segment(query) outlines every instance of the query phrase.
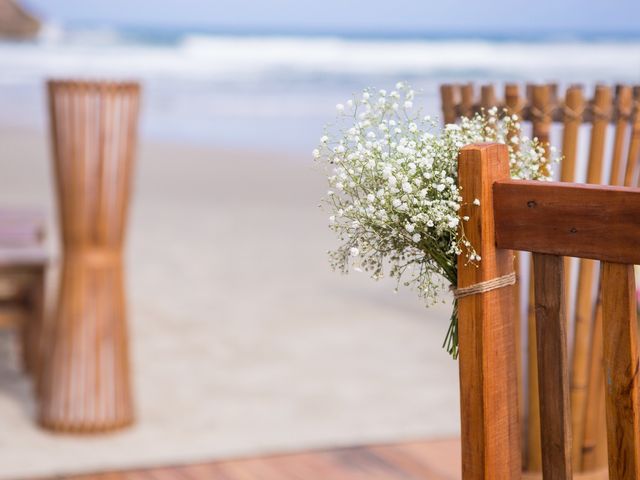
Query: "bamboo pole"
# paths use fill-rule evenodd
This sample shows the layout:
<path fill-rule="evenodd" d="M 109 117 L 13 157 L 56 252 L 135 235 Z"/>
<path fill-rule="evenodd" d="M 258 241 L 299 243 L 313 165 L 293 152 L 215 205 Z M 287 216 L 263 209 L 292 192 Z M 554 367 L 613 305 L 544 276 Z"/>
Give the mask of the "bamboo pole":
<path fill-rule="evenodd" d="M 627 162 L 624 178 L 624 184 L 631 186 L 636 183 L 635 179 L 638 172 L 638 162 L 640 159 L 640 87 L 636 86 L 633 90 L 634 102 L 632 113 L 631 126 L 631 132 L 629 142 Z"/>
<path fill-rule="evenodd" d="M 592 330 L 591 351 L 589 357 L 590 365 L 587 396 L 584 421 L 585 425 L 582 464 L 582 470 L 592 470 L 606 465 L 606 424 L 604 394 L 604 375 L 602 367 L 603 356 L 602 347 L 602 297 L 598 293 L 595 308 L 595 316 Z M 615 108 L 616 112 L 614 140 L 611 164 L 608 184 L 613 185 L 620 185 L 624 183 L 623 175 L 624 169 L 624 164 L 627 159 L 624 155 L 625 140 L 630 121 L 633 100 L 631 86 L 618 85 L 616 89 Z"/>
<path fill-rule="evenodd" d="M 527 456 L 527 470 L 532 471 L 540 471 L 542 466 L 540 431 L 540 422 L 538 376 L 538 363 L 536 345 L 536 330 L 534 296 L 533 267 L 530 263 L 529 294 L 527 314 L 528 336 L 528 374 L 527 378 L 528 386 L 528 403 Z M 530 113 L 532 120 L 532 135 L 538 139 L 544 145 L 548 144 L 551 122 L 551 90 L 549 85 L 528 85 L 527 89 L 530 100 Z"/>
<path fill-rule="evenodd" d="M 571 380 L 571 395 L 574 469 L 581 472 L 585 434 L 585 422 L 588 381 L 589 377 L 589 358 L 594 319 L 594 299 L 592 293 L 595 279 L 596 261 L 588 259 L 580 259 L 579 266 L 578 286 L 575 309 L 574 322 L 574 343 L 572 359 Z M 592 125 L 587 177 L 587 183 L 597 184 L 601 182 L 602 176 L 606 130 L 610 120 L 611 100 L 611 92 L 610 87 L 599 85 L 596 89 L 592 107 L 594 113 Z"/>
<path fill-rule="evenodd" d="M 517 281 L 513 288 L 515 324 L 515 335 L 517 386 L 518 401 L 520 421 L 520 425 L 525 425 L 525 406 L 523 368 L 522 339 L 522 325 L 523 321 L 521 311 L 522 299 L 520 293 L 520 288 L 522 276 L 521 265 L 521 256 L 520 252 L 514 252 L 514 269 L 517 275 Z M 509 115 L 517 115 L 519 116 L 524 102 L 520 96 L 518 84 L 507 84 L 505 87 L 505 107 Z M 521 439 L 524 445 L 526 439 L 523 430 Z M 508 135 L 511 136 L 516 132 L 509 132 Z M 522 462 L 526 460 L 523 451 L 523 455 Z"/>
<path fill-rule="evenodd" d="M 474 113 L 474 87 L 472 83 L 468 83 L 460 86 L 460 116 L 467 117 L 472 117 Z"/>
<path fill-rule="evenodd" d="M 444 84 L 440 86 L 443 117 L 443 120 L 445 124 L 455 123 L 457 116 L 455 97 L 454 86 L 450 84 Z"/>

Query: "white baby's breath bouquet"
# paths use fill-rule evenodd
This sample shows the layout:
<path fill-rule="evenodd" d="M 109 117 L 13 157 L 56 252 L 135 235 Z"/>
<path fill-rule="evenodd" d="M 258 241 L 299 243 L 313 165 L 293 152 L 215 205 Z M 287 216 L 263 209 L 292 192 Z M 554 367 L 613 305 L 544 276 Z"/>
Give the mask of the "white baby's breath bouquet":
<path fill-rule="evenodd" d="M 414 90 L 399 82 L 393 91 L 367 89 L 358 97 L 338 106 L 338 123 L 327 130 L 313 154 L 316 159 L 327 167 L 330 188 L 324 201 L 329 211 L 330 228 L 338 234 L 341 245 L 330 253 L 332 267 L 346 274 L 351 269 L 368 271 L 375 280 L 387 274 L 406 286 L 413 286 L 429 304 L 436 303 L 440 290 L 447 285 L 457 286 L 457 256 L 462 255 L 472 263 L 482 261 L 464 235 L 464 225 L 468 218 L 459 216 L 462 199 L 457 177 L 458 151 L 465 145 L 481 142 L 498 142 L 506 144 L 509 152 L 512 177 L 522 179 L 544 179 L 548 177 L 550 159 L 545 156 L 545 148 L 536 140 L 522 136 L 518 118 L 492 109 L 441 129 L 438 123 L 414 107 Z M 455 302 L 444 345 L 450 354 L 457 357 L 457 306 Z"/>

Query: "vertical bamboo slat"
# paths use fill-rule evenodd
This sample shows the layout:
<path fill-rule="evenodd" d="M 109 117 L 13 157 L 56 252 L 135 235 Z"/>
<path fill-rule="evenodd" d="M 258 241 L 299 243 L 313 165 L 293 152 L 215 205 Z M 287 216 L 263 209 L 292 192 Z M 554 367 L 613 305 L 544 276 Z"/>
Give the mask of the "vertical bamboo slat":
<path fill-rule="evenodd" d="M 594 315 L 594 306 L 593 289 L 597 262 L 589 259 L 580 259 L 579 266 L 578 286 L 575 310 L 573 355 L 571 369 L 571 391 L 573 446 L 573 453 L 574 469 L 580 472 L 585 430 L 585 422 L 587 413 L 586 406 L 590 360 L 589 355 L 591 347 L 592 327 Z M 601 184 L 602 176 L 606 131 L 610 119 L 611 99 L 611 91 L 609 87 L 603 86 L 597 86 L 592 107 L 593 116 L 587 175 L 587 183 Z"/>
<path fill-rule="evenodd" d="M 491 83 L 487 85 L 481 85 L 481 107 L 486 110 L 487 110 L 498 105 L 497 101 L 494 87 Z"/>
<path fill-rule="evenodd" d="M 456 104 L 455 97 L 454 86 L 449 84 L 445 84 L 440 87 L 441 91 L 441 95 L 443 118 L 445 124 L 454 123 L 457 117 Z"/>
<path fill-rule="evenodd" d="M 589 375 L 587 396 L 585 412 L 585 421 L 581 463 L 581 471 L 587 471 L 598 469 L 604 462 L 606 465 L 606 428 L 604 410 L 604 378 L 602 364 L 602 306 L 601 297 L 599 293 L 596 302 L 593 327 L 590 355 Z M 604 451 L 605 458 L 601 458 Z M 604 433 L 605 437 L 601 438 Z"/>
<path fill-rule="evenodd" d="M 50 81 L 48 87 L 53 152 L 63 241 L 63 264 L 58 309 L 52 331 L 51 347 L 43 373 L 40 400 L 40 422 L 46 427 L 58 431 L 81 432 L 98 432 L 126 426 L 133 421 L 133 407 L 131 398 L 123 273 L 123 258 L 124 229 L 129 201 L 138 112 L 139 86 L 133 83 Z"/>
<path fill-rule="evenodd" d="M 631 121 L 631 132 L 629 140 L 628 155 L 624 178 L 624 185 L 630 186 L 636 184 L 636 176 L 638 172 L 638 163 L 640 159 L 640 87 L 634 87 L 633 95 L 634 97 L 634 106 Z"/>
<path fill-rule="evenodd" d="M 603 383 L 604 379 L 602 365 L 602 296 L 598 294 L 596 300 L 594 317 L 592 327 L 589 358 L 588 386 L 585 410 L 584 427 L 584 437 L 582 451 L 582 471 L 596 469 L 602 462 L 606 444 L 605 412 Z M 615 100 L 616 116 L 613 147 L 608 181 L 609 185 L 621 185 L 623 181 L 624 164 L 626 159 L 623 153 L 632 107 L 632 91 L 630 86 L 618 85 L 616 89 L 616 96 Z"/>
<path fill-rule="evenodd" d="M 521 462 L 515 365 L 513 361 L 515 353 L 512 307 L 512 288 L 502 288 L 459 299 L 459 331 L 460 353 L 459 357 L 462 441 L 462 478 L 478 480 L 511 479 L 520 478 Z M 465 146 L 460 152 L 458 169 L 463 198 L 462 211 L 471 218 L 465 225 L 466 236 L 483 259 L 478 266 L 467 264 L 461 256 L 458 265 L 458 287 L 465 287 L 514 272 L 512 251 L 495 249 L 492 185 L 494 181 L 509 178 L 508 154 L 503 144 Z M 474 198 L 480 199 L 480 207 L 473 204 Z"/>
<path fill-rule="evenodd" d="M 560 180 L 566 182 L 576 182 L 576 165 L 579 137 L 580 127 L 583 121 L 584 105 L 584 100 L 581 86 L 574 85 L 567 88 L 564 103 L 562 107 L 563 124 L 562 151 L 563 158 L 561 164 Z M 566 290 L 565 295 L 567 309 L 571 297 L 572 267 L 572 263 L 569 257 L 564 257 L 565 281 L 565 286 Z M 576 466 L 579 462 L 579 459 L 575 459 Z M 569 316 L 567 311 L 567 320 L 568 322 Z"/>
<path fill-rule="evenodd" d="M 531 262 L 530 269 L 528 312 L 527 324 L 528 328 L 528 417 L 527 440 L 527 470 L 532 471 L 540 471 L 542 467 L 540 421 L 538 379 L 538 368 L 535 312 L 535 308 L 533 300 L 534 296 L 533 265 Z M 546 85 L 534 85 L 528 86 L 531 103 L 530 113 L 532 118 L 532 135 L 538 138 L 543 145 L 548 143 L 551 124 L 551 117 L 550 110 L 551 106 L 550 87 Z"/>
<path fill-rule="evenodd" d="M 472 117 L 474 113 L 474 107 L 473 109 L 474 99 L 474 88 L 472 83 L 468 83 L 460 86 L 460 116 L 468 117 Z"/>
<path fill-rule="evenodd" d="M 632 92 L 631 87 L 623 85 L 618 85 L 616 89 L 616 97 L 615 101 L 616 115 L 614 141 L 609 179 L 609 185 L 622 185 L 624 182 L 623 174 L 625 170 L 626 157 L 624 159 L 624 153 L 625 141 L 631 115 L 632 105 Z"/>
<path fill-rule="evenodd" d="M 515 337 L 517 380 L 517 388 L 520 424 L 525 425 L 525 404 L 522 353 L 522 336 L 521 299 L 520 291 L 521 273 L 521 256 L 518 252 L 514 252 L 514 267 L 517 277 L 517 281 L 513 288 L 515 324 Z M 509 115 L 520 115 L 523 101 L 520 98 L 518 85 L 514 84 L 507 84 L 505 87 L 505 107 Z M 526 445 L 526 439 L 523 432 L 522 442 Z M 509 137 L 513 135 L 517 132 L 508 132 Z M 523 453 L 523 462 L 527 461 Z"/>
<path fill-rule="evenodd" d="M 561 163 L 561 170 L 560 181 L 571 182 L 576 180 L 575 174 L 579 131 L 583 118 L 584 100 L 581 87 L 577 86 L 572 86 L 567 89 L 563 112 L 564 123 L 563 128 L 562 151 L 563 159 Z"/>

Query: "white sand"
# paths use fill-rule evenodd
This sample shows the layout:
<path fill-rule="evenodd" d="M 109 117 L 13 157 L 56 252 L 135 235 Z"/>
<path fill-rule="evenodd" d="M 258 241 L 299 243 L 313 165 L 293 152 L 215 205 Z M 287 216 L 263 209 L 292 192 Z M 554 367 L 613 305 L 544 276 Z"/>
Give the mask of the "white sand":
<path fill-rule="evenodd" d="M 317 203 L 325 188 L 322 176 L 305 157 L 146 144 L 141 147 L 127 256 L 131 331 L 138 415 L 137 426 L 121 433 L 94 437 L 55 436 L 42 431 L 33 423 L 34 406 L 26 380 L 0 354 L 0 478 L 180 462 L 317 447 L 458 435 L 457 365 L 440 347 L 447 324 L 448 304 L 427 311 L 411 291 L 393 295 L 391 282 L 376 283 L 361 275 L 343 277 L 330 271 L 325 252 L 334 242 Z M 53 214 L 50 159 L 44 135 L 31 132 L 0 129 L 0 205 L 43 205 Z"/>

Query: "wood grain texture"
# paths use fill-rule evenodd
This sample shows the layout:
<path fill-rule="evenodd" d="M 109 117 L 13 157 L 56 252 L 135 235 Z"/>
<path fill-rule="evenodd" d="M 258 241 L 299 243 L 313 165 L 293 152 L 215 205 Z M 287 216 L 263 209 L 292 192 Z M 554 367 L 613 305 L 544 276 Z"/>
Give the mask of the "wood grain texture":
<path fill-rule="evenodd" d="M 522 325 L 527 325 L 521 317 L 521 307 L 522 301 L 520 289 L 522 278 L 522 271 L 520 263 L 522 259 L 519 252 L 514 252 L 514 267 L 517 277 L 517 281 L 513 288 L 514 314 L 517 319 L 515 323 L 515 341 L 516 355 L 517 377 L 517 388 L 520 420 L 520 424 L 524 425 L 526 421 L 526 409 L 523 368 Z M 516 84 L 505 84 L 505 107 L 509 115 L 521 115 L 522 101 L 519 92 L 519 86 Z M 523 429 L 522 440 L 524 445 L 527 445 L 526 429 Z M 515 128 L 508 132 L 509 138 L 517 133 Z M 523 454 L 523 463 L 527 457 Z"/>
<path fill-rule="evenodd" d="M 39 418 L 42 425 L 53 430 L 75 432 L 98 432 L 126 426 L 133 421 L 133 407 L 130 388 L 123 263 L 122 254 L 132 178 L 132 168 L 136 145 L 139 96 L 140 87 L 135 83 L 49 81 L 48 88 L 53 152 L 63 246 L 62 273 L 57 312 L 53 323 L 51 344 L 42 378 Z"/>
<path fill-rule="evenodd" d="M 452 123 L 456 122 L 457 115 L 454 85 L 445 84 L 440 86 L 441 100 L 441 106 L 443 114 L 443 120 L 445 124 Z"/>
<path fill-rule="evenodd" d="M 609 472 L 610 480 L 628 480 L 640 478 L 640 424 L 638 370 L 640 366 L 637 352 L 638 329 L 637 325 L 634 270 L 632 265 L 603 262 L 602 269 L 603 340 L 608 448 L 609 454 Z"/>
<path fill-rule="evenodd" d="M 627 154 L 627 160 L 624 177 L 624 185 L 631 186 L 640 186 L 638 178 L 638 174 L 640 158 L 640 88 L 636 87 L 634 89 L 634 106 L 631 117 L 631 129 Z"/>
<path fill-rule="evenodd" d="M 564 182 L 573 182 L 576 178 L 575 174 L 579 133 L 579 128 L 583 121 L 584 105 L 584 100 L 581 86 L 572 86 L 567 89 L 563 106 L 564 114 L 562 145 L 562 152 L 563 158 L 561 164 L 561 169 L 560 180 Z"/>
<path fill-rule="evenodd" d="M 458 305 L 459 321 L 462 459 L 462 472 L 464 480 L 479 479 L 493 480 L 517 478 L 521 471 L 520 437 L 516 382 L 513 301 L 513 288 L 502 288 L 488 292 L 461 298 Z M 461 215 L 467 215 L 471 218 L 465 225 L 465 234 L 483 260 L 477 265 L 466 264 L 464 256 L 459 256 L 458 271 L 458 287 L 462 288 L 513 272 L 513 252 L 495 249 L 492 183 L 509 177 L 507 146 L 495 144 L 483 144 L 464 147 L 459 154 L 458 174 L 463 197 Z M 480 206 L 473 205 L 474 199 L 479 199 Z"/>
<path fill-rule="evenodd" d="M 607 463 L 606 444 L 606 422 L 604 392 L 603 352 L 602 329 L 602 308 L 601 295 L 597 296 L 590 354 L 590 365 L 587 397 L 586 414 L 588 418 L 585 422 L 582 452 L 582 463 L 581 467 L 583 471 L 593 470 Z"/>
<path fill-rule="evenodd" d="M 527 350 L 528 354 L 527 361 L 527 411 L 526 436 L 527 446 L 525 452 L 525 464 L 528 471 L 540 472 L 542 468 L 541 435 L 538 371 L 537 350 L 537 341 L 535 311 L 533 270 L 533 260 L 530 259 L 528 294 L 527 299 L 527 330 L 528 334 Z"/>
<path fill-rule="evenodd" d="M 570 480 L 572 476 L 571 449 L 571 415 L 570 411 L 567 350 L 567 330 L 564 279 L 564 263 L 562 257 L 542 254 L 533 254 L 535 294 L 536 338 L 538 357 L 539 399 L 540 407 L 542 466 L 544 480 Z"/>
<path fill-rule="evenodd" d="M 498 248 L 523 250 L 554 255 L 563 255 L 622 263 L 640 264 L 640 251 L 636 246 L 640 233 L 640 189 L 633 188 L 547 182 L 510 181 L 495 182 L 494 189 L 496 240 Z"/>
<path fill-rule="evenodd" d="M 575 469 L 580 468 L 584 439 L 585 425 L 590 364 L 591 338 L 593 330 L 593 321 L 594 305 L 593 288 L 596 277 L 597 263 L 587 258 L 581 258 L 579 263 L 578 278 L 578 288 L 576 296 L 574 323 L 574 336 L 571 375 L 571 399 L 573 411 L 573 418 L 572 423 L 574 439 L 573 451 Z M 602 182 L 606 132 L 609 123 L 612 119 L 612 95 L 610 87 L 597 85 L 591 105 L 593 115 L 590 138 L 590 144 L 587 168 L 587 183 L 598 184 Z M 585 257 L 585 255 L 577 254 L 572 256 Z"/>
<path fill-rule="evenodd" d="M 383 445 L 358 446 L 238 459 L 234 459 L 188 465 L 158 467 L 123 471 L 63 476 L 56 476 L 54 480 L 426 480 L 460 480 L 460 444 L 458 439 L 411 442 Z"/>
<path fill-rule="evenodd" d="M 587 99 L 580 84 L 569 86 L 563 95 L 554 83 L 545 86 L 528 84 L 525 95 L 521 94 L 517 84 L 506 84 L 503 99 L 495 98 L 495 106 L 518 114 L 522 121 L 534 123 L 535 133 L 539 134 L 540 119 L 546 115 L 550 121 L 561 123 L 562 153 L 560 180 L 566 182 L 576 181 L 578 145 L 582 135 L 588 135 L 590 145 L 588 181 L 595 183 L 605 182 L 620 184 L 619 176 L 623 169 L 625 186 L 637 185 L 640 155 L 640 87 L 633 87 L 633 101 L 629 110 L 629 86 L 617 85 L 614 99 L 608 86 L 597 86 L 592 97 Z M 573 412 L 576 429 L 583 429 L 582 438 L 574 440 L 574 450 L 583 454 L 574 456 L 574 473 L 586 468 L 600 470 L 606 463 L 606 439 L 604 434 L 604 391 L 598 378 L 602 378 L 601 339 L 594 317 L 598 309 L 593 292 L 596 280 L 597 263 L 589 259 L 582 260 L 578 281 L 574 283 L 578 292 L 571 292 L 570 259 L 565 258 L 566 298 L 576 297 L 577 322 L 571 321 L 578 327 L 572 336 L 576 349 L 570 349 L 572 354 L 571 383 L 576 404 L 584 405 L 581 414 L 577 408 Z M 534 306 L 530 301 L 528 307 L 528 336 L 526 349 L 530 352 L 524 364 L 528 386 L 524 460 L 527 471 L 540 465 L 539 432 L 537 390 L 537 362 L 533 361 L 536 356 Z M 461 95 L 455 98 L 454 108 L 460 116 L 464 110 L 466 117 L 479 110 L 488 103 L 481 93 L 476 99 L 472 88 L 468 88 L 467 98 L 463 101 Z M 603 155 L 607 145 L 603 135 L 606 125 L 613 125 L 612 158 L 608 171 L 604 171 Z M 590 133 L 584 126 L 585 122 L 591 125 Z M 534 102 L 534 91 L 538 92 L 538 99 Z"/>
<path fill-rule="evenodd" d="M 460 86 L 460 97 L 459 116 L 472 117 L 476 111 L 474 107 L 474 87 L 473 83 L 467 83 Z"/>

